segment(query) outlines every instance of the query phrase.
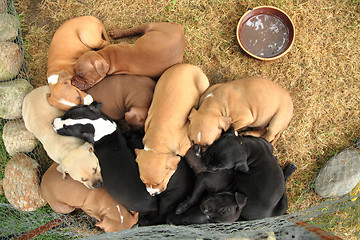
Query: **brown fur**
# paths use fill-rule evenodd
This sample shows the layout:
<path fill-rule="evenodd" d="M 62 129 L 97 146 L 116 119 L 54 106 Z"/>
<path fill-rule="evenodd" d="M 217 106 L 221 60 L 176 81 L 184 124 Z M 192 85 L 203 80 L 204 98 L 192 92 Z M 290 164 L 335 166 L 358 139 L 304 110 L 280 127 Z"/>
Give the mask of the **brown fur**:
<path fill-rule="evenodd" d="M 124 30 L 116 29 L 110 31 L 110 35 L 115 38 L 144 34 L 132 44 L 126 42 L 122 42 L 118 44 L 111 44 L 98 51 L 89 51 L 82 55 L 77 61 L 75 65 L 75 77 L 72 84 L 82 90 L 85 90 L 93 86 L 101 80 L 107 75 L 116 74 L 126 74 L 139 75 L 157 78 L 168 68 L 173 65 L 182 62 L 185 45 L 185 39 L 183 29 L 180 24 L 163 22 L 164 23 L 146 23 L 136 27 Z"/>
<path fill-rule="evenodd" d="M 105 77 L 104 79 L 86 91 L 92 96 L 95 101 L 102 103 L 101 111 L 114 120 L 117 121 L 125 117 L 125 119 L 129 125 L 135 128 L 143 129 L 147 115 L 152 99 L 155 85 L 155 81 L 148 77 L 143 76 L 118 74 Z"/>
<path fill-rule="evenodd" d="M 48 53 L 47 76 L 48 78 L 53 75 L 59 75 L 61 71 L 65 71 L 71 78 L 74 74 L 74 66 L 77 59 L 84 53 L 91 50 L 104 48 L 103 47 L 110 44 L 110 41 L 105 29 L 101 21 L 95 17 L 91 16 L 84 16 L 73 18 L 65 22 L 56 30 L 49 47 Z M 84 103 L 83 99 L 86 94 L 73 86 L 67 81 L 65 82 L 57 82 L 59 83 L 49 82 L 50 85 L 51 97 L 48 102 L 53 106 L 65 111 L 71 107 L 60 103 L 59 100 L 64 99 L 77 105 Z M 81 99 L 78 98 L 78 93 L 81 93 Z"/>
<path fill-rule="evenodd" d="M 187 133 L 188 124 L 187 117 L 192 107 L 197 107 L 200 96 L 206 89 L 209 85 L 209 81 L 200 68 L 189 64 L 177 64 L 166 71 L 160 78 L 155 87 L 153 100 L 145 124 L 144 149 L 136 151 L 137 156 L 136 160 L 139 166 L 140 177 L 147 187 L 149 192 L 158 193 L 164 191 L 170 178 L 177 168 L 177 165 L 180 160 L 180 156 L 184 156 L 190 147 L 191 143 L 188 138 Z"/>
<path fill-rule="evenodd" d="M 222 130 L 226 131 L 231 125 L 236 130 L 240 130 L 251 127 L 252 128 L 257 128 L 244 134 L 263 137 L 273 144 L 274 144 L 279 137 L 282 131 L 287 127 L 291 120 L 293 113 L 293 103 L 288 92 L 270 80 L 264 78 L 252 77 L 235 80 L 230 82 L 217 84 L 212 86 L 201 96 L 199 109 L 192 109 L 189 118 L 190 122 L 189 127 L 189 138 L 196 144 L 203 146 L 211 145 L 214 141 L 220 137 Z"/>
<path fill-rule="evenodd" d="M 41 185 L 41 192 L 42 196 L 54 211 L 58 213 L 65 214 L 69 213 L 79 208 L 83 210 L 87 214 L 95 218 L 99 221 L 96 226 L 101 228 L 106 232 L 112 232 L 130 228 L 137 223 L 139 212 L 130 212 L 120 203 L 115 200 L 107 193 L 103 187 L 91 190 L 85 187 L 80 183 L 69 177 L 64 180 L 59 172 L 56 171 L 58 164 L 54 163 L 45 173 L 42 178 Z"/>

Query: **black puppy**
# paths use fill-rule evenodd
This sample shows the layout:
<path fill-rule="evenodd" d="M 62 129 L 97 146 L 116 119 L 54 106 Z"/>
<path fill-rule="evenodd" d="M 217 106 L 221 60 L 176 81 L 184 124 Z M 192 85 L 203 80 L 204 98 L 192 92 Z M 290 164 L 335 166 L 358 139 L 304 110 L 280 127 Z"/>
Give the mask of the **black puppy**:
<path fill-rule="evenodd" d="M 233 222 L 237 220 L 240 216 L 242 209 L 246 202 L 246 198 L 243 194 L 230 192 L 220 192 L 206 195 L 202 200 L 201 203 L 191 207 L 183 213 L 178 214 L 174 213 L 169 215 L 167 221 L 168 224 L 180 225 L 197 224 L 211 223 L 228 222 Z"/>
<path fill-rule="evenodd" d="M 252 220 L 281 215 L 285 213 L 287 208 L 287 197 L 285 184 L 285 180 L 296 170 L 296 166 L 292 164 L 287 165 L 283 172 L 280 167 L 276 158 L 273 154 L 273 147 L 266 139 L 249 136 L 236 136 L 234 130 L 231 128 L 225 133 L 207 149 L 202 158 L 203 167 L 207 170 L 213 172 L 228 170 L 234 170 L 235 174 L 235 179 L 236 191 L 243 193 L 247 197 L 247 201 L 242 211 L 240 220 Z"/>
<path fill-rule="evenodd" d="M 174 214 L 170 215 L 168 218 L 168 223 L 173 224 L 194 224 L 216 222 L 229 222 L 236 221 L 239 217 L 243 206 L 245 206 L 246 198 L 243 194 L 232 192 L 234 186 L 233 184 L 234 174 L 232 169 L 213 172 L 208 172 L 203 169 L 200 158 L 196 155 L 194 147 L 191 147 L 185 156 L 185 158 L 196 175 L 196 180 L 193 192 L 187 199 L 178 205 Z"/>
<path fill-rule="evenodd" d="M 78 137 L 86 141 L 94 143 L 95 154 L 99 160 L 104 187 L 113 198 L 123 204 L 129 211 L 137 211 L 144 215 L 157 212 L 158 208 L 157 198 L 149 195 L 143 182 L 140 180 L 138 167 L 135 158 L 124 137 L 117 126 L 116 123 L 100 111 L 102 103 L 93 102 L 91 105 L 80 105 L 70 109 L 60 118 L 55 119 L 53 122 L 54 129 L 61 135 L 72 136 Z"/>
<path fill-rule="evenodd" d="M 54 127 L 59 134 L 76 136 L 89 141 L 95 140 L 95 154 L 98 156 L 103 177 L 105 190 L 107 185 L 111 188 L 110 194 L 112 193 L 119 198 L 119 202 L 123 203 L 129 210 L 136 208 L 140 213 L 139 225 L 149 225 L 166 223 L 167 214 L 174 211 L 175 207 L 191 193 L 196 178 L 185 160 L 181 160 L 178 165 L 177 170 L 170 179 L 166 191 L 154 197 L 149 195 L 139 177 L 138 165 L 135 160 L 134 148 L 143 149 L 142 139 L 145 133 L 138 131 L 130 131 L 122 134 L 118 128 L 110 135 L 102 136 L 106 133 L 109 133 L 113 127 L 109 122 L 114 122 L 104 114 L 100 112 L 101 104 L 95 102 L 88 106 L 81 106 L 75 107 L 69 110 L 59 119 L 54 120 Z M 99 156 L 105 156 L 104 152 L 108 156 L 106 160 Z M 154 206 L 155 202 L 158 210 L 157 212 Z M 122 202 L 120 198 L 127 202 Z M 117 164 L 112 165 L 113 161 Z M 115 146 L 114 148 L 109 146 Z"/>

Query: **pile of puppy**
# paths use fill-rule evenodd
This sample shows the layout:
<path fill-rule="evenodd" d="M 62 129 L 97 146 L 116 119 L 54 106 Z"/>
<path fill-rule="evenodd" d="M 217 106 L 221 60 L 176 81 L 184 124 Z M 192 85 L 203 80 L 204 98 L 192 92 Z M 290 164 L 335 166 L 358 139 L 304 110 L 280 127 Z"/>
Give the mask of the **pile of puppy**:
<path fill-rule="evenodd" d="M 184 32 L 180 24 L 172 23 L 147 23 L 127 30 L 115 29 L 108 32 L 113 39 L 142 34 L 133 44 L 125 43 L 111 44 L 103 24 L 96 17 L 86 16 L 68 20 L 54 34 L 48 53 L 48 85 L 36 88 L 25 97 L 22 111 L 26 128 L 38 138 L 50 158 L 55 162 L 44 174 L 41 181 L 41 194 L 55 212 L 66 214 L 78 208 L 100 221 L 95 225 L 107 232 L 130 228 L 134 225 L 175 224 L 189 224 L 258 219 L 285 214 L 287 207 L 285 181 L 296 169 L 295 165 L 289 163 L 282 171 L 273 152 L 273 145 L 292 119 L 293 105 L 288 92 L 271 81 L 263 78 L 250 77 L 210 86 L 209 80 L 198 66 L 182 63 L 185 44 Z M 120 131 L 118 121 L 124 118 L 132 130 Z"/>

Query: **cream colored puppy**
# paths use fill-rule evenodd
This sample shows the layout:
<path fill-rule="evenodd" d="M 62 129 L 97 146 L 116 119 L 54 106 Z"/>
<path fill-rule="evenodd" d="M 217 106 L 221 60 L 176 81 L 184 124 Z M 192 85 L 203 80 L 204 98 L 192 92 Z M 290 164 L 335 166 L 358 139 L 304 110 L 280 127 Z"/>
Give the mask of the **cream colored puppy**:
<path fill-rule="evenodd" d="M 136 150 L 137 157 L 136 160 L 139 166 L 140 177 L 151 195 L 157 194 L 165 190 L 170 179 L 177 168 L 177 165 L 180 160 L 180 156 L 184 156 L 190 147 L 191 143 L 187 135 L 188 122 L 187 118 L 192 108 L 197 106 L 199 101 L 200 95 L 209 87 L 209 82 L 207 78 L 200 68 L 189 64 L 177 64 L 165 71 L 156 84 L 152 101 L 145 124 L 145 135 L 143 139 L 144 146 L 144 150 Z"/>
<path fill-rule="evenodd" d="M 42 144 L 49 157 L 59 164 L 57 170 L 65 177 L 67 172 L 74 180 L 81 182 L 90 189 L 99 188 L 102 184 L 102 178 L 100 172 L 100 168 L 98 160 L 93 151 L 93 146 L 89 143 L 85 142 L 79 138 L 66 136 L 62 136 L 56 133 L 52 126 L 52 121 L 57 117 L 62 116 L 64 112 L 55 107 L 50 106 L 47 100 L 47 95 L 50 91 L 48 86 L 43 86 L 35 89 L 25 96 L 23 103 L 22 113 L 26 128 L 35 135 L 35 136 Z"/>
<path fill-rule="evenodd" d="M 203 146 L 209 146 L 220 137 L 222 130 L 226 131 L 231 125 L 236 130 L 247 128 L 256 128 L 244 134 L 266 138 L 270 143 L 274 144 L 282 132 L 288 125 L 292 119 L 293 111 L 293 103 L 288 92 L 284 89 L 270 80 L 264 78 L 254 77 L 249 77 L 225 83 L 216 84 L 207 89 L 201 97 L 198 111 L 194 107 L 189 115 L 190 122 L 188 132 L 190 140 L 195 144 Z"/>

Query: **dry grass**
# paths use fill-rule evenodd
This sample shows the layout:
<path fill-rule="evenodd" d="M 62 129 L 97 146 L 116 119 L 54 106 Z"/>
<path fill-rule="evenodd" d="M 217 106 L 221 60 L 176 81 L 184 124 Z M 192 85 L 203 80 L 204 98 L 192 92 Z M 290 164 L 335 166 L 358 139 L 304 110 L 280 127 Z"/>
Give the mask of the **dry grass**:
<path fill-rule="evenodd" d="M 291 178 L 288 184 L 290 211 L 306 208 L 321 200 L 312 191 L 308 191 L 308 187 L 320 169 L 332 155 L 350 145 L 360 136 L 360 43 L 360 3 L 356 0 L 311 1 L 301 0 L 258 0 L 254 1 L 236 0 L 209 0 L 205 1 L 193 0 L 182 1 L 130 0 L 115 1 L 111 0 L 96 1 L 92 0 L 69 0 L 41 1 L 36 11 L 29 0 L 16 1 L 18 13 L 23 13 L 22 25 L 25 38 L 29 76 L 37 86 L 45 84 L 47 56 L 47 51 L 53 32 L 67 19 L 83 15 L 94 15 L 101 19 L 108 30 L 114 27 L 126 28 L 145 22 L 168 21 L 181 23 L 184 28 L 187 41 L 185 61 L 202 67 L 212 83 L 229 81 L 242 76 L 265 76 L 289 90 L 294 102 L 295 110 L 293 120 L 276 145 L 276 154 L 281 164 L 292 162 L 297 164 L 298 170 Z M 235 30 L 237 22 L 246 9 L 261 5 L 271 5 L 279 7 L 288 13 L 294 21 L 297 33 L 295 43 L 291 51 L 281 59 L 269 62 L 262 62 L 247 56 L 239 47 L 236 41 Z"/>

